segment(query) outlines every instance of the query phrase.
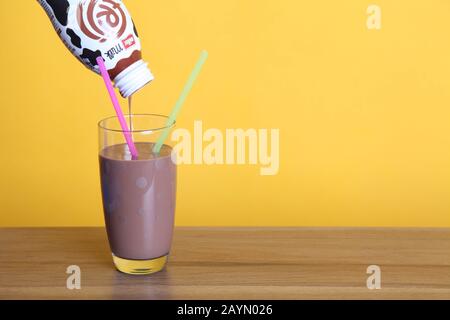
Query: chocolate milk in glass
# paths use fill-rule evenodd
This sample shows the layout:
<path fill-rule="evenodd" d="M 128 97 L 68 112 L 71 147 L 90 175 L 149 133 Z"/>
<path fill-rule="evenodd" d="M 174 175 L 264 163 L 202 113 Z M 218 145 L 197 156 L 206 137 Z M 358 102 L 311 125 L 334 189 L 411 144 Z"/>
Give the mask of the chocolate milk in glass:
<path fill-rule="evenodd" d="M 172 162 L 171 155 L 172 148 L 166 145 L 162 147 L 159 155 L 152 154 L 153 143 L 135 142 L 139 156 L 137 160 L 132 160 L 126 144 L 119 144 L 106 147 L 100 152 L 99 159 L 104 212 L 107 232 L 112 253 L 117 257 L 134 260 L 143 260 L 152 259 L 164 256 L 169 253 L 172 238 L 174 219 L 176 191 L 176 165 Z"/>

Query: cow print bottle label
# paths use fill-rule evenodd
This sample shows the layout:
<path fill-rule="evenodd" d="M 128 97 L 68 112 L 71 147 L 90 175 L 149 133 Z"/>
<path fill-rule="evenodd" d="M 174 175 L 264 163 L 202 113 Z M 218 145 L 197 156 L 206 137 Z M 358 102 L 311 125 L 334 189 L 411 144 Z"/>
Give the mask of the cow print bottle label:
<path fill-rule="evenodd" d="M 72 54 L 76 57 L 87 67 L 96 73 L 100 73 L 96 61 L 97 56 L 102 56 L 109 74 L 124 97 L 128 97 L 147 83 L 153 80 L 153 76 L 147 66 L 142 60 L 141 53 L 141 46 L 134 23 L 124 4 L 121 0 L 37 0 L 48 15 L 58 35 Z"/>

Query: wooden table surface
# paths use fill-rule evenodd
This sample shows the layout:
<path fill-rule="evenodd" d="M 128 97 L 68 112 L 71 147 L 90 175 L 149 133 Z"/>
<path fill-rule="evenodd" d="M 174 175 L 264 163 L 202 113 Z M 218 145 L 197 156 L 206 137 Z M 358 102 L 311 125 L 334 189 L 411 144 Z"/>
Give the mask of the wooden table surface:
<path fill-rule="evenodd" d="M 0 228 L 0 299 L 345 299 L 450 299 L 450 229 L 294 228 L 177 228 L 170 260 L 167 268 L 159 273 L 147 276 L 133 276 L 120 273 L 113 268 L 105 231 L 101 228 Z M 66 289 L 66 268 L 70 265 L 78 265 L 81 269 L 81 290 Z M 369 265 L 378 265 L 381 269 L 381 290 L 369 290 L 366 285 L 367 276 L 366 270 Z"/>

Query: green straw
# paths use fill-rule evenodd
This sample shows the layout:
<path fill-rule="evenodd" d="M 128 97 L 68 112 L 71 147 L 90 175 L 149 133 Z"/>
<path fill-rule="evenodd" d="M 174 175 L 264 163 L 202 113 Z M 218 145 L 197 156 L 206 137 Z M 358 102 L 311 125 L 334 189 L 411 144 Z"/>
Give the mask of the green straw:
<path fill-rule="evenodd" d="M 161 148 L 168 135 L 171 128 L 174 123 L 179 112 L 194 84 L 196 79 L 198 76 L 204 63 L 205 63 L 208 56 L 208 52 L 204 50 L 201 53 L 200 57 L 197 62 L 186 83 L 181 94 L 178 99 L 173 109 L 168 118 L 165 129 L 164 129 L 153 148 L 153 153 L 159 154 Z"/>

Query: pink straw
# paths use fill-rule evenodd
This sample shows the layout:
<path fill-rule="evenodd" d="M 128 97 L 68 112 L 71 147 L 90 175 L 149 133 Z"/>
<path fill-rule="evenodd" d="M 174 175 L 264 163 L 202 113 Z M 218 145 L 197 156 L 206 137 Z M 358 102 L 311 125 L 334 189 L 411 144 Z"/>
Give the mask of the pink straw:
<path fill-rule="evenodd" d="M 102 57 L 97 57 L 96 61 L 99 67 L 102 77 L 104 81 L 111 100 L 115 110 L 126 141 L 132 156 L 132 159 L 137 159 L 138 153 L 135 146 L 131 135 L 126 121 L 122 112 L 119 102 L 117 98 L 108 73 Z"/>

